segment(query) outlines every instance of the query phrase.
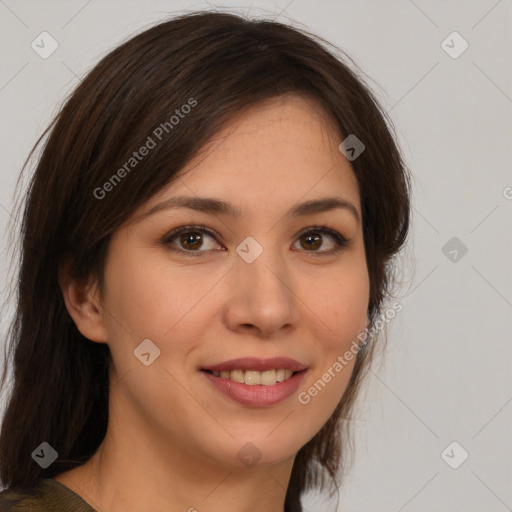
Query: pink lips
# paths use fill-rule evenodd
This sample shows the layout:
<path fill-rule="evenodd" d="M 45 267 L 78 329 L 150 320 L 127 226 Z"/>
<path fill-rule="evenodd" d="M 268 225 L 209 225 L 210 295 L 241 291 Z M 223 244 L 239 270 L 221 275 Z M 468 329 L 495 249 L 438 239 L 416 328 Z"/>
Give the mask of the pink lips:
<path fill-rule="evenodd" d="M 295 360 L 285 357 L 279 357 L 268 359 L 249 357 L 230 360 L 222 363 L 203 368 L 201 372 L 216 389 L 236 402 L 252 407 L 268 407 L 276 404 L 286 399 L 296 392 L 306 373 L 307 366 Z M 208 373 L 206 370 L 217 371 L 231 371 L 236 369 L 245 370 L 264 371 L 274 369 L 287 369 L 297 373 L 287 379 L 270 386 L 260 385 L 248 385 Z"/>

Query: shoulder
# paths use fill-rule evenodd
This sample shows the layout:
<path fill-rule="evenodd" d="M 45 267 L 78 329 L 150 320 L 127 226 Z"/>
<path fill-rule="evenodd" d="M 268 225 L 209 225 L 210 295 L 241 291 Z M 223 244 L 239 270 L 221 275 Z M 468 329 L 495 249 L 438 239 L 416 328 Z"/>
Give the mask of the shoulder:
<path fill-rule="evenodd" d="M 61 483 L 51 478 L 39 479 L 33 486 L 20 486 L 7 489 L 0 492 L 0 512 L 8 511 L 15 512 L 54 512 L 57 510 L 65 510 L 71 512 L 96 512 L 93 508 L 78 495 Z"/>

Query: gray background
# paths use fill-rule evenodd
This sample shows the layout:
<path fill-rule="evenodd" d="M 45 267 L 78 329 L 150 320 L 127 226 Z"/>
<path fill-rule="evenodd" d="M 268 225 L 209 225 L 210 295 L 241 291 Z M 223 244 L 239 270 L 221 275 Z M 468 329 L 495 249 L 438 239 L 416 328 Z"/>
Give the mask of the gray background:
<path fill-rule="evenodd" d="M 396 292 L 404 308 L 390 325 L 388 347 L 383 364 L 372 371 L 358 410 L 355 464 L 341 491 L 339 509 L 348 512 L 418 512 L 445 511 L 484 512 L 512 510 L 512 462 L 511 311 L 512 307 L 511 236 L 512 181 L 511 170 L 511 1 L 317 1 L 296 0 L 211 3 L 174 1 L 24 1 L 0 0 L 1 76 L 0 80 L 1 158 L 0 224 L 5 232 L 13 204 L 14 183 L 28 152 L 79 78 L 120 42 L 149 25 L 183 9 L 214 8 L 270 17 L 308 29 L 342 47 L 375 82 L 369 83 L 397 126 L 401 145 L 414 178 L 414 216 L 409 247 L 402 258 L 404 287 Z M 48 59 L 42 59 L 30 46 L 42 31 L 48 31 L 60 46 Z M 470 44 L 467 50 L 455 59 L 447 54 L 441 43 L 455 30 Z M 336 501 L 309 494 L 305 503 L 308 510 L 336 510 Z M 458 469 L 452 469 L 440 455 L 453 440 L 460 444 L 444 458 L 456 464 L 464 448 L 470 456 Z M 7 237 L 2 240 L 2 286 L 7 282 Z M 458 52 L 462 43 L 452 37 L 445 42 Z M 2 312 L 2 332 L 13 308 Z M 458 246 L 443 246 L 455 236 Z M 462 256 L 461 243 L 468 249 Z"/>

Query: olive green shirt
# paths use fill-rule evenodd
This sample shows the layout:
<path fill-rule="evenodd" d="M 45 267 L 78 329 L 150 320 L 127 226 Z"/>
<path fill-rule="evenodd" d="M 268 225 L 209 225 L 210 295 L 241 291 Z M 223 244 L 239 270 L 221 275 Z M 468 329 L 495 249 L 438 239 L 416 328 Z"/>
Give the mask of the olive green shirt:
<path fill-rule="evenodd" d="M 66 486 L 56 480 L 49 478 L 45 478 L 38 481 L 34 486 L 28 487 L 15 487 L 10 489 L 6 489 L 0 492 L 0 512 L 8 511 L 19 512 L 97 512 L 91 506 L 78 495 Z"/>

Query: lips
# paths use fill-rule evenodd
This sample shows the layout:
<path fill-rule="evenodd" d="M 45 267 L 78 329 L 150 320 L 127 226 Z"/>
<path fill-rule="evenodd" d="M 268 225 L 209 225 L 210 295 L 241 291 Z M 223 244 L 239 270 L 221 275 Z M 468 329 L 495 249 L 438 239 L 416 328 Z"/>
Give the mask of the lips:
<path fill-rule="evenodd" d="M 308 367 L 299 361 L 286 357 L 277 357 L 266 359 L 254 357 L 246 357 L 226 361 L 217 364 L 205 366 L 199 369 L 206 380 L 223 395 L 240 404 L 251 407 L 267 407 L 274 406 L 292 396 L 296 391 L 307 373 Z M 248 372 L 265 372 L 271 370 L 276 370 L 280 371 L 287 370 L 293 374 L 285 379 L 274 384 L 266 384 L 258 385 L 254 383 L 238 382 L 223 375 L 219 376 L 213 375 L 212 372 L 233 372 L 237 370 L 244 370 L 246 378 Z"/>
<path fill-rule="evenodd" d="M 233 359 L 218 364 L 205 366 L 201 370 L 219 371 L 246 370 L 251 370 L 260 372 L 275 369 L 285 369 L 297 372 L 307 369 L 307 366 L 293 359 L 286 357 L 278 357 L 266 359 L 262 359 L 254 357 L 247 357 L 243 358 Z"/>
<path fill-rule="evenodd" d="M 241 383 L 225 378 L 215 376 L 204 370 L 200 372 L 204 378 L 210 385 L 224 396 L 239 404 L 250 407 L 255 408 L 276 406 L 287 399 L 290 399 L 293 394 L 296 393 L 301 383 L 305 377 L 308 371 L 306 370 L 296 372 L 289 378 L 281 382 L 277 382 L 273 385 L 248 385 L 245 383 Z"/>

